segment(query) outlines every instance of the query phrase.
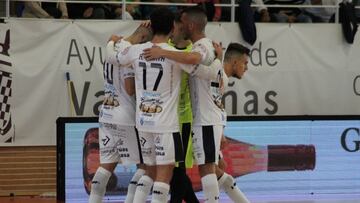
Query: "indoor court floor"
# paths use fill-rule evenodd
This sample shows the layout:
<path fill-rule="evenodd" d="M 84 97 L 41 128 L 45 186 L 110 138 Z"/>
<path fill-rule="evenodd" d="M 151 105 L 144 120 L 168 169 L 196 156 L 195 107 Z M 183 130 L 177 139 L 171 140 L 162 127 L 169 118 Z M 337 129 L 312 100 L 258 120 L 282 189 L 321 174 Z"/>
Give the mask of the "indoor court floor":
<path fill-rule="evenodd" d="M 320 195 L 298 196 L 282 196 L 284 197 L 276 196 L 250 196 L 248 197 L 251 203 L 360 203 L 360 194 L 344 195 L 336 195 L 332 194 L 330 195 Z M 0 203 L 64 203 L 60 201 L 57 201 L 53 198 L 31 197 L 0 197 Z M 227 198 L 226 194 L 222 193 L 222 195 L 220 203 L 232 203 L 232 201 Z M 104 201 L 104 203 L 124 203 L 120 200 L 110 200 L 108 201 Z M 80 201 L 79 203 L 81 203 L 84 201 Z M 203 201 L 200 202 L 203 203 Z"/>

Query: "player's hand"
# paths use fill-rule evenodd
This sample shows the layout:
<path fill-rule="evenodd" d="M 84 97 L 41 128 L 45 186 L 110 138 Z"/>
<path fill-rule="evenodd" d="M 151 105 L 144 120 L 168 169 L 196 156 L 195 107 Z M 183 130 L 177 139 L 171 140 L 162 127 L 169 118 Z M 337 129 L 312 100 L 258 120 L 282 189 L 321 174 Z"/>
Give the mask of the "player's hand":
<path fill-rule="evenodd" d="M 112 41 L 115 42 L 115 43 L 123 38 L 122 36 L 112 35 L 108 41 Z"/>
<path fill-rule="evenodd" d="M 150 20 L 146 20 L 146 21 L 141 22 L 140 26 L 147 27 L 148 29 L 151 25 L 151 21 Z"/>
<path fill-rule="evenodd" d="M 220 145 L 220 149 L 222 150 L 226 148 L 227 144 L 227 139 L 223 133 L 222 135 Z"/>
<path fill-rule="evenodd" d="M 218 58 L 221 62 L 223 54 L 223 50 L 221 42 L 219 43 L 217 43 L 213 41 L 213 45 L 215 50 L 216 58 Z"/>
<path fill-rule="evenodd" d="M 149 61 L 150 60 L 158 59 L 158 58 L 162 57 L 163 49 L 161 49 L 161 48 L 157 46 L 153 46 L 153 47 L 145 49 L 143 53 L 145 55 L 143 55 L 145 59 Z"/>

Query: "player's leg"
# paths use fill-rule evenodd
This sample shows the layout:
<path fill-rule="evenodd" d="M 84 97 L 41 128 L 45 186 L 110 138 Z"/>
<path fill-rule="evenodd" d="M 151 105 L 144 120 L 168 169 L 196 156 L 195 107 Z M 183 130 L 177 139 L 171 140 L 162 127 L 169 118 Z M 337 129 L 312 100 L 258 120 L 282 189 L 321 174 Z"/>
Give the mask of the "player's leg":
<path fill-rule="evenodd" d="M 184 180 L 185 188 L 186 188 L 185 195 L 183 199 L 186 201 L 184 202 L 191 203 L 199 203 L 199 201 L 193 189 L 191 180 L 190 179 L 187 175 L 185 169 L 184 173 L 185 171 L 185 176 Z"/>
<path fill-rule="evenodd" d="M 182 201 L 184 197 L 186 192 L 186 188 L 184 180 L 184 172 L 186 175 L 185 162 L 180 162 L 182 163 L 177 163 L 177 166 L 174 168 L 172 178 L 170 184 L 170 195 L 171 193 L 170 203 L 182 203 Z M 181 132 L 183 147 L 183 149 L 187 149 L 184 146 L 185 139 L 184 138 L 184 124 L 181 124 L 182 131 Z M 183 158 L 185 161 L 185 156 Z"/>
<path fill-rule="evenodd" d="M 156 166 L 154 165 L 145 165 L 145 172 L 144 174 L 138 181 L 135 193 L 134 194 L 133 202 L 141 203 L 145 203 L 149 194 L 150 194 L 151 190 L 151 189 L 153 186 L 156 175 Z"/>
<path fill-rule="evenodd" d="M 97 170 L 92 181 L 91 190 L 89 199 L 89 203 L 101 203 L 106 191 L 106 187 L 109 180 L 117 164 L 120 160 L 120 157 L 116 150 L 117 136 L 113 136 L 118 133 L 112 126 L 117 124 L 100 123 L 99 132 L 99 138 L 100 160 L 100 166 Z"/>
<path fill-rule="evenodd" d="M 186 172 L 186 168 L 188 167 L 192 167 L 192 161 L 193 157 L 192 150 L 192 130 L 191 123 L 184 123 L 182 126 L 183 150 L 184 148 L 185 155 L 185 159 L 184 164 L 185 168 L 183 168 L 183 176 L 184 188 L 186 188 L 185 193 L 185 197 L 184 195 L 183 200 L 188 203 L 199 203 L 199 202 L 193 189 L 192 183 Z M 190 163 L 188 163 L 189 161 L 190 158 Z M 191 145 L 190 149 L 189 145 Z"/>
<path fill-rule="evenodd" d="M 187 175 L 186 173 L 186 169 L 183 167 L 175 167 L 173 172 L 173 176 L 170 183 L 171 192 L 171 196 L 170 203 L 182 203 L 183 200 L 188 203 L 199 203 L 199 201 L 197 198 L 192 186 L 192 183 L 190 179 Z"/>
<path fill-rule="evenodd" d="M 120 142 L 118 142 L 118 148 L 122 162 L 122 164 L 127 165 L 131 165 L 135 164 L 137 165 L 137 169 L 135 173 L 132 178 L 128 187 L 127 195 L 125 201 L 125 203 L 133 203 L 135 193 L 137 185 L 139 180 L 145 173 L 145 167 L 141 151 L 141 147 L 139 135 L 137 129 L 133 126 L 123 126 L 121 131 L 124 132 L 124 136 L 120 135 L 123 139 L 122 138 Z"/>
<path fill-rule="evenodd" d="M 186 191 L 184 179 L 184 170 L 186 171 L 184 167 L 180 167 L 180 166 L 174 168 L 173 175 L 170 184 L 170 192 L 171 196 L 170 203 L 182 203 L 183 198 L 185 195 Z"/>
<path fill-rule="evenodd" d="M 170 185 L 169 185 L 172 175 L 173 170 L 175 165 L 173 164 L 167 164 L 165 165 L 158 165 L 156 169 L 157 174 L 156 177 L 153 188 L 152 199 L 151 203 L 167 203 L 169 190 L 170 190 Z"/>
<path fill-rule="evenodd" d="M 108 164 L 101 164 L 99 168 L 97 170 L 92 180 L 91 190 L 89 198 L 89 203 L 101 203 L 104 196 L 106 192 L 106 187 L 109 180 L 115 167 L 116 167 L 117 163 L 112 163 Z"/>
<path fill-rule="evenodd" d="M 215 171 L 215 164 L 213 163 L 209 163 L 205 164 L 199 165 L 199 171 L 201 178 L 202 187 L 206 201 L 208 203 L 218 203 L 219 195 L 219 190 L 218 185 L 217 178 L 214 171 Z"/>
<path fill-rule="evenodd" d="M 187 148 L 188 150 L 189 141 L 193 142 L 190 140 L 191 134 L 191 123 L 182 123 L 180 127 L 181 127 L 181 134 L 184 152 L 185 152 L 185 155 L 184 159 L 185 161 L 177 164 L 178 166 L 174 168 L 173 175 L 172 179 L 170 183 L 170 188 L 171 196 L 170 203 L 182 203 L 182 200 L 185 200 L 186 202 L 197 203 L 199 202 L 194 192 L 190 178 L 187 176 L 186 172 L 186 168 L 188 164 L 187 162 L 185 165 L 186 160 L 186 156 L 191 156 L 192 159 L 192 151 L 192 150 L 188 152 Z M 187 153 L 191 153 L 191 154 L 187 154 Z"/>
<path fill-rule="evenodd" d="M 145 171 L 146 167 L 144 164 L 137 164 L 137 169 L 130 182 L 128 187 L 127 194 L 126 198 L 124 203 L 133 203 L 136 190 L 138 182 L 139 182 L 140 178 L 144 175 L 145 175 Z"/>
<path fill-rule="evenodd" d="M 157 165 L 156 172 L 156 178 L 153 189 L 152 203 L 166 203 L 168 199 L 168 195 L 170 187 L 169 184 L 173 174 L 173 170 L 175 166 L 175 162 L 183 162 L 184 156 L 184 152 L 180 133 L 160 133 L 155 135 L 155 139 L 156 165 Z"/>
<path fill-rule="evenodd" d="M 193 147 L 193 151 L 195 159 L 199 167 L 199 173 L 201 177 L 201 181 L 203 190 L 207 203 L 218 203 L 219 195 L 219 189 L 218 184 L 217 177 L 215 173 L 215 165 L 217 164 L 219 155 L 221 135 L 222 135 L 222 126 L 195 126 L 194 128 Z"/>
<path fill-rule="evenodd" d="M 138 182 L 140 179 L 145 173 L 145 167 L 141 168 L 138 168 L 131 180 L 129 186 L 128 185 L 127 195 L 125 201 L 125 203 L 132 203 L 134 199 L 134 197 L 136 190 Z"/>
<path fill-rule="evenodd" d="M 155 151 L 155 146 L 153 136 L 151 133 L 141 132 L 139 130 L 139 137 L 141 148 L 141 152 L 145 166 L 145 174 L 138 180 L 136 190 L 134 195 L 133 202 L 140 203 L 145 203 L 153 185 L 156 174 L 156 169 L 155 162 L 156 164 Z"/>
<path fill-rule="evenodd" d="M 219 161 L 219 163 L 216 167 L 216 174 L 218 178 L 219 186 L 221 188 L 225 191 L 233 202 L 240 203 L 250 203 L 248 199 L 246 197 L 237 186 L 236 183 L 235 179 L 224 171 L 226 168 L 226 163 L 222 157 Z"/>

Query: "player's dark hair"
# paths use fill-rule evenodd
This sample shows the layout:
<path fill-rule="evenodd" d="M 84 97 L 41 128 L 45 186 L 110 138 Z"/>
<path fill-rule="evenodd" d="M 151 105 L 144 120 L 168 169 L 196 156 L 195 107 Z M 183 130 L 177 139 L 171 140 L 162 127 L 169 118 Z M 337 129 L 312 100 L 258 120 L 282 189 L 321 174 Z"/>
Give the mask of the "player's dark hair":
<path fill-rule="evenodd" d="M 250 51 L 247 47 L 246 47 L 238 43 L 230 43 L 227 48 L 225 53 L 224 60 L 227 61 L 231 59 L 232 57 L 236 56 L 240 56 L 244 54 L 248 55 L 249 57 Z"/>
<path fill-rule="evenodd" d="M 171 31 L 173 27 L 174 17 L 174 13 L 173 15 L 172 11 L 165 7 L 161 7 L 156 9 L 150 15 L 151 26 L 154 35 L 168 35 Z"/>

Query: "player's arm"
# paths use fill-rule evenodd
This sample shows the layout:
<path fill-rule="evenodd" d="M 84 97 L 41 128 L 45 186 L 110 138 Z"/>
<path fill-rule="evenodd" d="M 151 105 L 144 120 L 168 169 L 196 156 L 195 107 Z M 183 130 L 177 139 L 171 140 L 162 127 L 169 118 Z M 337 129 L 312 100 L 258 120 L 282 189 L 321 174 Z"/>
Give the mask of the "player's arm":
<path fill-rule="evenodd" d="M 222 51 L 222 47 L 220 44 L 214 43 L 213 43 L 215 50 L 216 55 L 216 59 L 210 65 L 210 66 L 203 65 L 201 64 L 189 66 L 182 66 L 181 68 L 188 72 L 190 71 L 190 74 L 194 76 L 196 76 L 202 79 L 209 80 L 215 80 L 218 76 L 219 72 L 223 71 L 223 65 L 221 62 L 223 52 Z M 190 70 L 185 70 L 188 68 Z"/>
<path fill-rule="evenodd" d="M 219 59 L 215 59 L 210 66 L 206 66 L 201 64 L 196 65 L 192 65 L 193 67 L 193 69 L 190 75 L 199 77 L 199 78 L 207 80 L 216 80 L 218 76 L 219 72 L 223 71 L 222 70 L 222 64 L 220 60 Z"/>
<path fill-rule="evenodd" d="M 177 63 L 178 66 L 186 72 L 193 76 L 196 76 L 202 79 L 209 80 L 216 80 L 220 71 L 222 71 L 222 64 L 221 62 L 218 58 L 215 60 L 208 66 L 200 64 L 194 65 L 185 64 Z"/>
<path fill-rule="evenodd" d="M 112 35 L 109 40 L 106 47 L 106 61 L 111 64 L 118 65 L 120 65 L 119 64 L 116 57 L 117 53 L 116 49 L 115 48 L 115 43 L 120 40 L 121 40 L 121 37 L 114 35 Z"/>
<path fill-rule="evenodd" d="M 144 56 L 146 60 L 151 60 L 163 57 L 166 58 L 170 59 L 177 62 L 185 64 L 198 64 L 201 62 L 202 58 L 201 54 L 197 52 L 183 52 L 166 50 L 161 48 L 157 46 L 153 46 L 155 47 L 149 48 L 144 50 Z"/>
<path fill-rule="evenodd" d="M 131 50 L 131 46 L 127 47 L 122 48 L 124 49 L 116 50 L 115 47 L 115 43 L 122 38 L 117 38 L 113 35 L 110 39 L 107 45 L 106 50 L 106 61 L 109 63 L 120 66 L 127 66 L 131 64 L 136 58 L 134 54 L 132 54 Z"/>
<path fill-rule="evenodd" d="M 131 96 L 135 94 L 135 82 L 134 78 L 135 76 L 134 72 L 132 68 L 124 68 L 124 74 L 123 72 L 124 82 L 125 90 L 127 93 L 127 94 Z"/>
<path fill-rule="evenodd" d="M 129 96 L 133 96 L 135 93 L 135 82 L 134 78 L 128 78 L 124 80 L 125 84 L 125 89 L 127 93 Z"/>

